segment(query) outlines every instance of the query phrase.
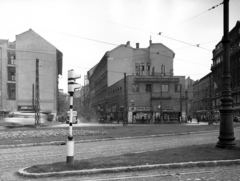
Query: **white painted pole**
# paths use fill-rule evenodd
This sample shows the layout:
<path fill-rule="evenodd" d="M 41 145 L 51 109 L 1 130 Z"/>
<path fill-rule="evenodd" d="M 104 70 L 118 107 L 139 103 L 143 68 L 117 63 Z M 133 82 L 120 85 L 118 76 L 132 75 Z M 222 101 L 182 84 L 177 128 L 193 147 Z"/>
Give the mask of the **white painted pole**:
<path fill-rule="evenodd" d="M 75 83 L 75 79 L 77 79 L 81 77 L 80 74 L 74 72 L 74 70 L 69 70 L 68 73 L 68 92 L 70 95 L 70 107 L 69 124 L 69 134 L 67 144 L 67 164 L 74 164 L 74 146 L 73 133 L 72 129 L 73 111 L 73 97 L 75 89 L 80 87 L 80 85 Z"/>

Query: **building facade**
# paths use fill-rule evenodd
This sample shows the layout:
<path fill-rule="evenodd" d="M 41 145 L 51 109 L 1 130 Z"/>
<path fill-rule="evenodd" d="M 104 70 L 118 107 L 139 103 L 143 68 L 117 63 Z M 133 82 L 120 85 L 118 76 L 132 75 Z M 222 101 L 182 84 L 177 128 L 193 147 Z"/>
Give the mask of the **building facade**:
<path fill-rule="evenodd" d="M 33 106 L 35 97 L 36 77 L 36 59 L 39 59 L 39 85 L 40 103 L 40 107 L 41 111 L 49 110 L 56 113 L 57 111 L 58 87 L 58 75 L 62 75 L 62 53 L 51 44 L 35 32 L 30 29 L 29 30 L 16 36 L 16 40 L 14 42 L 10 42 L 7 40 L 0 40 L 0 67 L 1 73 L 0 86 L 1 92 L 0 107 L 2 112 L 16 111 L 33 110 Z"/>
<path fill-rule="evenodd" d="M 212 73 L 210 73 L 208 74 L 199 80 L 195 81 L 195 82 L 193 85 L 193 116 L 196 117 L 206 117 L 212 114 L 213 109 L 212 102 L 212 92 L 213 88 L 212 77 Z"/>
<path fill-rule="evenodd" d="M 239 116 L 240 114 L 240 21 L 237 21 L 236 25 L 233 28 L 229 33 L 229 37 L 231 41 L 230 44 L 230 64 L 231 84 L 231 92 L 233 100 L 234 117 L 235 116 Z M 221 101 L 220 100 L 222 92 L 223 84 L 222 80 L 223 66 L 223 48 L 221 40 L 215 47 L 213 51 L 213 58 L 212 60 L 213 62 L 211 67 L 213 79 L 213 94 L 212 99 L 213 103 L 212 103 L 214 111 L 215 110 L 219 110 L 221 105 Z"/>
<path fill-rule="evenodd" d="M 193 117 L 193 85 L 195 81 L 193 80 L 189 77 L 185 80 L 185 105 L 186 115 L 192 117 Z"/>
<path fill-rule="evenodd" d="M 134 113 L 137 117 L 141 117 L 142 115 L 155 117 L 157 119 L 160 113 L 160 88 L 162 91 L 162 99 L 164 104 L 162 108 L 165 112 L 169 109 L 169 114 L 165 114 L 171 119 L 179 118 L 180 110 L 180 105 L 178 105 L 178 111 L 176 108 L 177 101 L 180 104 L 180 92 L 184 97 L 185 83 L 185 76 L 179 76 L 175 77 L 173 74 L 173 60 L 175 55 L 173 51 L 161 43 L 154 43 L 150 40 L 149 48 L 140 48 L 139 43 L 136 44 L 136 48 L 131 47 L 129 41 L 125 45 L 121 45 L 114 49 L 105 53 L 99 63 L 95 66 L 93 71 L 89 75 L 89 88 L 91 100 L 91 106 L 97 115 L 100 116 L 110 114 L 115 117 L 123 117 L 124 107 L 123 100 L 123 88 L 122 83 L 124 79 L 124 74 L 126 74 L 128 79 L 127 97 L 128 106 L 131 105 L 130 100 L 134 101 Z M 133 112 L 132 109 L 128 112 L 128 121 L 132 116 Z M 175 96 L 175 89 L 179 91 Z M 183 111 L 184 107 L 182 104 L 181 108 Z M 162 90 L 160 87 L 162 82 Z"/>
<path fill-rule="evenodd" d="M 142 117 L 147 120 L 154 122 L 160 122 L 160 114 L 163 118 L 163 121 L 167 122 L 174 121 L 179 121 L 180 116 L 183 112 L 183 118 L 185 114 L 185 109 L 184 105 L 185 103 L 184 86 L 185 76 L 170 76 L 164 75 L 161 77 L 152 75 L 148 76 L 127 75 L 126 78 L 126 96 L 125 93 L 124 79 L 122 79 L 116 83 L 108 87 L 107 98 L 107 105 L 104 107 L 100 107 L 99 112 L 102 116 L 106 117 L 107 115 L 111 116 L 115 119 L 123 119 L 125 109 L 125 100 L 127 104 L 127 116 L 129 122 L 133 121 L 133 117 L 135 117 L 137 121 L 141 122 Z"/>

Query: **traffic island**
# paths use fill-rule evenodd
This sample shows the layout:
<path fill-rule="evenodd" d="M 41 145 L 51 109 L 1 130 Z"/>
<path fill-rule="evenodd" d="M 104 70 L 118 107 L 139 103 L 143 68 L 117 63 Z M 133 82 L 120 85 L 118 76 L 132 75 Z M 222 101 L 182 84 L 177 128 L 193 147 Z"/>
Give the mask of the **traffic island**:
<path fill-rule="evenodd" d="M 121 155 L 105 157 L 101 157 L 82 160 L 76 160 L 73 165 L 68 164 L 65 162 L 60 162 L 48 164 L 35 165 L 27 168 L 21 169 L 18 172 L 18 174 L 26 177 L 41 177 L 60 176 L 81 175 L 102 173 L 121 172 L 153 169 L 157 168 L 166 169 L 193 167 L 221 166 L 236 164 L 240 164 L 240 146 L 233 149 L 222 149 L 216 148 L 214 144 L 206 144 L 208 145 L 189 146 L 170 149 L 161 150 L 144 152 L 136 153 L 129 153 Z M 238 140 L 238 145 L 240 142 Z"/>

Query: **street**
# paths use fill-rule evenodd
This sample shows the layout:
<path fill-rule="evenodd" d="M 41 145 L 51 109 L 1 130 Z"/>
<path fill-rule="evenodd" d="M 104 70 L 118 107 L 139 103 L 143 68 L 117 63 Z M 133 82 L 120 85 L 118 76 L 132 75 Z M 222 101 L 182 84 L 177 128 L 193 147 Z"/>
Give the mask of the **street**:
<path fill-rule="evenodd" d="M 212 143 L 217 143 L 219 131 L 214 132 L 201 134 L 196 134 L 161 137 L 147 138 L 136 139 L 120 140 L 108 141 L 94 142 L 75 144 L 75 160 L 91 158 L 96 157 L 101 157 L 114 155 L 118 155 L 126 153 L 132 153 L 166 149 L 169 148 L 174 148 L 182 146 L 194 145 L 198 145 Z M 58 146 L 45 146 L 25 147 L 6 149 L 1 149 L 0 156 L 0 170 L 1 180 L 8 181 L 18 180 L 21 181 L 26 179 L 18 176 L 14 174 L 18 169 L 30 166 L 36 164 L 41 164 L 46 163 L 66 161 L 66 145 L 60 145 Z M 199 174 L 191 174 L 189 175 L 199 177 L 203 177 L 203 175 L 212 175 L 223 173 L 221 172 L 215 171 L 207 174 L 197 173 Z M 229 171 L 239 175 L 239 167 L 232 167 Z M 27 179 L 29 180 L 60 180 L 59 178 L 49 178 Z M 79 180 L 79 176 L 77 177 L 71 177 L 61 178 L 61 180 L 74 180 Z M 140 174 L 156 175 L 156 171 L 145 171 Z M 235 131 L 235 136 L 238 140 L 240 136 L 240 129 L 236 128 Z M 123 180 L 146 180 L 145 176 L 144 178 L 128 178 Z M 147 176 L 151 180 L 159 180 L 158 177 L 160 176 Z M 119 176 L 123 173 L 115 173 L 113 177 Z M 185 169 L 185 172 L 191 172 L 191 169 Z M 175 175 L 174 178 L 178 179 L 179 175 Z M 135 175 L 138 173 L 134 172 L 129 174 Z M 179 176 L 185 178 L 187 175 L 181 175 Z M 177 169 L 172 171 L 177 172 L 181 171 Z M 105 175 L 101 175 L 101 177 L 110 177 Z M 81 178 L 90 178 L 95 176 L 85 177 Z M 174 177 L 172 176 L 167 176 L 163 179 L 170 177 Z M 194 169 L 193 170 L 197 171 L 200 169 Z M 98 175 L 97 178 L 100 178 Z"/>

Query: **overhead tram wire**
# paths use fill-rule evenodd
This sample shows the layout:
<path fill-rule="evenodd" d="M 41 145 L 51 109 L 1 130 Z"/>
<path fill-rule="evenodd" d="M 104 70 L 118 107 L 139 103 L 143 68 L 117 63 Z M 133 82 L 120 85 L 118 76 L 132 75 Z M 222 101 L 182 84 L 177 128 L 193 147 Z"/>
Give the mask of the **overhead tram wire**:
<path fill-rule="evenodd" d="M 184 20 L 184 21 L 177 24 L 161 32 L 161 33 L 165 33 L 164 32 L 176 27 L 189 21 L 207 12 L 214 9 L 219 6 L 223 4 L 223 2 L 221 3 L 216 5 L 203 12 L 192 17 L 186 20 Z"/>
<path fill-rule="evenodd" d="M 147 53 L 142 55 L 138 55 L 126 57 L 115 58 L 118 59 L 127 58 L 131 58 L 137 56 L 143 56 L 149 54 L 149 52 L 148 50 L 138 49 L 138 51 L 143 51 L 141 52 Z M 93 39 L 91 39 L 91 41 L 95 41 L 99 43 L 105 43 L 110 45 L 119 46 L 119 45 L 112 43 L 101 41 Z M 187 62 L 200 65 L 204 66 L 208 66 L 206 65 L 197 63 L 181 59 L 177 58 L 174 58 L 178 60 Z M 159 52 L 150 52 L 152 54 L 156 54 L 171 58 L 173 57 L 162 54 Z M 30 52 L 27 50 L 20 50 L 24 52 L 26 51 L 27 52 Z M 53 61 L 44 60 L 44 61 L 51 62 Z M 34 50 L 34 53 L 38 53 L 40 52 L 35 52 Z M 16 49 L 10 49 L 13 50 L 18 50 Z M 59 57 L 58 59 L 62 58 L 63 57 Z M 39 53 L 43 53 L 45 52 L 41 52 Z M 88 39 L 87 37 L 86 39 Z M 162 52 L 164 52 L 163 50 Z M 48 51 L 47 53 L 49 53 Z M 41 60 L 40 58 L 39 60 Z"/>
<path fill-rule="evenodd" d="M 191 20 L 205 13 L 214 9 L 223 4 L 223 3 L 224 2 L 220 3 L 199 14 L 192 17 L 188 19 L 183 21 L 184 22 L 178 23 L 178 24 L 171 27 L 157 34 L 157 33 L 152 32 L 129 26 L 114 22 L 107 20 L 102 19 L 90 16 L 81 14 L 77 12 L 67 11 L 71 13 L 72 13 L 89 18 L 108 23 L 124 27 L 140 31 L 147 33 L 153 34 L 154 35 L 158 35 L 163 33 L 168 30 L 185 23 L 186 22 Z M 207 49 L 203 47 L 200 47 L 201 44 L 193 44 L 185 42 L 181 40 L 178 40 L 174 38 L 161 35 L 161 36 L 172 40 L 177 41 L 181 43 L 187 44 L 191 46 L 200 48 L 205 50 L 212 51 L 212 50 Z M 62 32 L 58 32 L 56 33 L 60 33 Z M 86 39 L 87 41 L 88 39 L 87 37 Z M 85 39 L 83 36 L 82 38 Z M 90 39 L 89 40 L 92 40 L 92 41 L 94 40 Z M 70 34 L 65 34 L 68 35 Z M 42 2 L 41 4 L 43 4 Z"/>
<path fill-rule="evenodd" d="M 162 33 L 163 32 L 157 33 L 159 34 L 145 30 L 140 29 L 133 27 L 116 23 L 110 21 L 102 20 L 103 21 L 114 24 L 128 28 L 133 29 L 147 33 L 149 33 L 155 35 L 160 35 L 163 37 L 170 39 L 174 41 L 178 41 L 178 42 L 193 46 L 193 47 L 197 47 L 205 50 L 212 51 L 212 50 L 207 49 L 199 46 L 201 45 L 199 44 L 195 44 L 197 45 L 189 43 L 188 43 L 184 41 L 162 35 L 161 35 Z M 70 36 L 83 39 L 96 42 L 101 43 L 117 46 L 116 44 L 106 42 L 93 39 L 80 36 L 76 35 L 74 35 L 70 34 L 57 31 L 45 29 L 44 28 L 35 26 L 35 27 L 48 31 L 54 32 L 60 34 L 67 35 L 65 36 Z M 211 8 L 208 10 L 216 8 L 215 7 L 215 6 Z M 100 20 L 102 19 L 94 18 Z M 218 6 L 217 4 L 216 7 Z M 21 23 L 21 25 L 22 24 L 24 23 Z M 0 19 L 2 19 L 1 17 Z M 16 23 L 19 23 L 20 24 L 19 22 Z"/>
<path fill-rule="evenodd" d="M 80 16 L 84 16 L 88 18 L 95 19 L 99 21 L 100 21 L 113 24 L 116 25 L 128 28 L 140 31 L 147 33 L 148 33 L 156 35 L 160 35 L 159 34 L 163 37 L 166 38 L 176 41 L 180 42 L 181 43 L 187 44 L 191 46 L 200 48 L 204 50 L 211 51 L 213 50 L 206 49 L 208 48 L 200 47 L 201 44 L 193 44 L 185 42 L 184 41 L 175 39 L 176 38 L 169 37 L 162 35 L 161 34 L 164 32 L 159 32 L 161 33 L 157 34 L 156 33 L 145 30 L 144 30 L 137 28 L 129 26 L 114 22 L 98 18 L 94 17 L 81 14 L 76 12 L 68 11 L 68 12 L 80 15 Z M 223 2 L 221 3 L 216 5 L 203 12 L 188 19 L 166 30 L 172 29 L 174 27 L 179 26 L 179 25 L 191 20 L 209 11 L 214 9 L 222 4 L 223 4 Z"/>

